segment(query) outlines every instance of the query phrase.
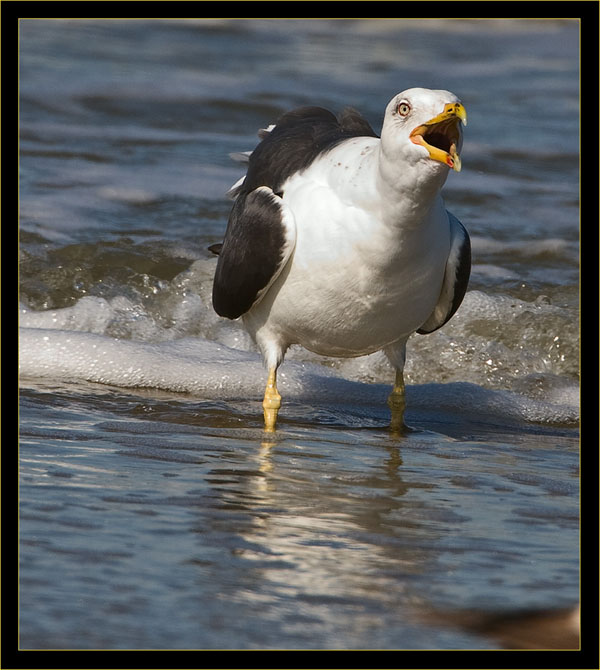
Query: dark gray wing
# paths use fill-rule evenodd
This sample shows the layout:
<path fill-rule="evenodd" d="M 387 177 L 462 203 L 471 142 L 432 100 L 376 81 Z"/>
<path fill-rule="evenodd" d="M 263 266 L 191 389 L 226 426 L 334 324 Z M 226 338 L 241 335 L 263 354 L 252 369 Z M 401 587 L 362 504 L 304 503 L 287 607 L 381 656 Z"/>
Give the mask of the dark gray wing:
<path fill-rule="evenodd" d="M 364 136 L 379 137 L 365 118 L 355 109 L 351 107 L 345 107 L 337 116 L 337 120 L 344 133 L 349 136 Z"/>
<path fill-rule="evenodd" d="M 234 155 L 235 159 L 248 163 L 247 174 L 230 189 L 228 195 L 235 199 L 222 246 L 214 245 L 211 251 L 219 255 L 213 288 L 213 307 L 219 315 L 234 319 L 246 313 L 264 294 L 283 269 L 295 246 L 296 230 L 294 216 L 282 199 L 284 186 L 290 176 L 305 169 L 317 158 L 341 142 L 352 137 L 368 135 L 376 136 L 367 121 L 355 110 L 346 109 L 337 117 L 327 110 L 319 107 L 302 107 L 283 114 L 274 125 L 258 133 L 262 140 L 253 151 Z"/>
<path fill-rule="evenodd" d="M 451 244 L 450 251 L 447 261 L 441 292 L 437 303 L 432 313 L 416 332 L 422 334 L 428 334 L 442 327 L 454 314 L 462 302 L 467 289 L 471 267 L 471 251 L 469 235 L 464 227 L 455 216 L 448 212 L 451 231 Z"/>
<path fill-rule="evenodd" d="M 213 286 L 213 308 L 220 315 L 234 320 L 247 312 L 264 294 L 279 275 L 292 254 L 296 239 L 296 228 L 293 215 L 280 197 L 274 194 L 270 187 L 262 186 L 250 192 L 239 195 L 232 209 L 223 243 L 218 253 L 218 261 Z"/>

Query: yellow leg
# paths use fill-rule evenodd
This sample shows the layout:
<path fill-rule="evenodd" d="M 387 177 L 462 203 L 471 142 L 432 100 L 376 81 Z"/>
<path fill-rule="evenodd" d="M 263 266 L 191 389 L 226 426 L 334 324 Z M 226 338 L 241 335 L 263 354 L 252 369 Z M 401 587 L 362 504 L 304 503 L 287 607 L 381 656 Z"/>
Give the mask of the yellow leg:
<path fill-rule="evenodd" d="M 404 414 L 406 405 L 405 394 L 405 388 L 403 374 L 402 370 L 397 370 L 394 387 L 388 399 L 388 404 L 391 410 L 391 419 L 390 428 L 393 433 L 405 432 L 406 428 L 404 421 Z"/>
<path fill-rule="evenodd" d="M 275 432 L 278 412 L 281 405 L 281 397 L 276 388 L 276 368 L 272 368 L 269 372 L 268 379 L 263 402 L 265 429 L 266 432 Z"/>

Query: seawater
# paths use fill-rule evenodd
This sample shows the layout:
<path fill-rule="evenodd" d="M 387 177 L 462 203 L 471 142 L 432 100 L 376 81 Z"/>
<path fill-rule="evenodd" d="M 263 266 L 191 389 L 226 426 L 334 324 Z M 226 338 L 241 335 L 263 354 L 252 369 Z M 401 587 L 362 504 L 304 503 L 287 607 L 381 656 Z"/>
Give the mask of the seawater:
<path fill-rule="evenodd" d="M 578 223 L 578 25 L 576 21 L 235 20 L 73 21 L 24 20 L 20 25 L 20 513 L 20 643 L 23 648 L 418 648 L 495 648 L 495 640 L 432 621 L 427 614 L 448 609 L 498 611 L 569 606 L 578 601 L 579 240 Z M 215 260 L 206 247 L 222 238 L 231 204 L 224 193 L 244 172 L 228 155 L 255 147 L 256 133 L 294 105 L 317 104 L 336 111 L 348 104 L 360 110 L 378 131 L 386 104 L 395 93 L 412 86 L 450 89 L 462 99 L 468 111 L 461 175 L 451 174 L 444 190 L 447 207 L 468 227 L 473 243 L 473 273 L 465 301 L 453 319 L 435 334 L 410 338 L 406 374 L 410 434 L 401 439 L 388 435 L 386 399 L 394 372 L 380 353 L 358 359 L 325 359 L 292 347 L 281 370 L 281 427 L 270 441 L 262 434 L 260 401 L 266 377 L 259 354 L 239 323 L 218 319 L 210 305 Z"/>

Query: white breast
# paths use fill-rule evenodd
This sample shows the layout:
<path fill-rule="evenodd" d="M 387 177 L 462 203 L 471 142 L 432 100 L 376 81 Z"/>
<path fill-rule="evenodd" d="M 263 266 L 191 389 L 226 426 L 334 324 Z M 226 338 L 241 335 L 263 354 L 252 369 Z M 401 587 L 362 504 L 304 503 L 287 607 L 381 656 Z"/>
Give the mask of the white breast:
<path fill-rule="evenodd" d="M 441 198 L 427 217 L 416 226 L 403 227 L 401 222 L 384 222 L 376 183 L 365 183 L 365 175 L 377 175 L 372 165 L 378 140 L 371 138 L 358 138 L 364 145 L 359 162 L 347 163 L 345 156 L 357 156 L 356 147 L 341 147 L 327 155 L 327 164 L 311 167 L 298 178 L 291 178 L 284 188 L 284 200 L 294 213 L 297 231 L 296 248 L 291 261 L 264 298 L 244 318 L 247 328 L 259 342 L 276 339 L 285 347 L 295 342 L 319 354 L 335 356 L 359 356 L 378 350 L 416 330 L 429 316 L 439 296 L 450 243 L 450 229 Z M 360 190 L 352 185 L 360 179 Z"/>

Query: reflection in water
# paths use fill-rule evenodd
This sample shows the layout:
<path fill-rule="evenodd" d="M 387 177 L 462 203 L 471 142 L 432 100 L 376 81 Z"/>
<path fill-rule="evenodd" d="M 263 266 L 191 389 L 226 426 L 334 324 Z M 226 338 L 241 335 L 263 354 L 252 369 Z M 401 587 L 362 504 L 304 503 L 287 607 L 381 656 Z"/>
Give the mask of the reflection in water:
<path fill-rule="evenodd" d="M 571 595 L 578 576 L 569 556 L 577 534 L 576 486 L 569 483 L 560 464 L 570 452 L 565 439 L 560 454 L 534 435 L 519 437 L 518 448 L 491 439 L 462 441 L 436 433 L 415 431 L 398 440 L 384 430 L 290 425 L 267 441 L 258 421 L 249 429 L 255 409 L 223 425 L 223 406 L 176 397 L 98 392 L 72 386 L 52 389 L 52 409 L 46 411 L 43 429 L 26 420 L 39 402 L 48 407 L 48 390 L 22 392 L 22 612 L 35 611 L 45 630 L 22 620 L 23 647 L 243 648 L 485 648 L 499 645 L 486 632 L 426 618 L 427 613 L 467 607 L 504 610 L 507 605 L 559 593 Z M 52 614 L 65 599 L 78 604 L 75 616 Z M 565 549 L 556 544 L 557 528 Z"/>
<path fill-rule="evenodd" d="M 284 437 L 262 442 L 260 448 L 248 461 L 258 463 L 253 474 L 230 473 L 236 484 L 225 497 L 229 508 L 245 510 L 244 524 L 236 522 L 238 548 L 235 553 L 241 585 L 218 596 L 237 603 L 238 607 L 253 609 L 259 601 L 263 618 L 276 619 L 279 625 L 311 640 L 312 644 L 345 631 L 338 644 L 364 646 L 375 645 L 381 620 L 396 620 L 400 636 L 420 598 L 415 582 L 421 580 L 423 572 L 431 572 L 436 559 L 436 532 L 429 528 L 425 544 L 420 541 L 423 530 L 419 518 L 429 518 L 425 502 L 409 496 L 413 486 L 417 491 L 431 488 L 429 484 L 404 482 L 402 474 L 402 459 L 397 440 L 386 436 L 354 445 L 369 464 L 367 468 L 353 467 L 342 436 L 330 436 L 333 449 L 325 453 L 316 451 L 307 442 Z M 198 533 L 202 546 L 217 528 L 209 524 Z"/>

